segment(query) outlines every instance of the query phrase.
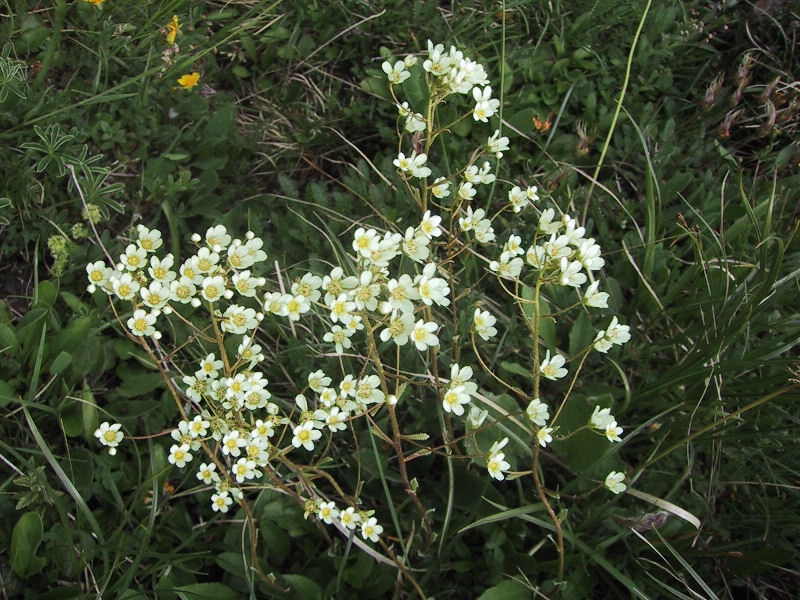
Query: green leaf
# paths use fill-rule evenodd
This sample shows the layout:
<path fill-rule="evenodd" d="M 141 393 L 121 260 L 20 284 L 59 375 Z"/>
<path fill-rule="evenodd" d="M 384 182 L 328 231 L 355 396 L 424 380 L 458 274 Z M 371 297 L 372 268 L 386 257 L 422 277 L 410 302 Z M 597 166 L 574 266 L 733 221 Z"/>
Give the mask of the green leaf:
<path fill-rule="evenodd" d="M 594 335 L 594 329 L 592 328 L 591 321 L 586 312 L 581 312 L 573 324 L 569 334 L 569 352 L 570 356 L 576 356 L 581 350 L 585 348 L 593 341 Z"/>
<path fill-rule="evenodd" d="M 512 580 L 506 580 L 486 590 L 479 596 L 478 600 L 530 600 L 532 597 L 532 591 L 519 582 Z"/>
<path fill-rule="evenodd" d="M 291 586 L 293 590 L 299 593 L 300 597 L 306 600 L 316 600 L 322 598 L 322 589 L 317 583 L 310 579 L 301 575 L 291 574 L 283 576 L 284 578 Z"/>
<path fill-rule="evenodd" d="M 10 355 L 16 355 L 18 352 L 18 341 L 14 330 L 9 326 L 5 324 L 0 324 L 0 354 Z"/>
<path fill-rule="evenodd" d="M 530 378 L 531 374 L 530 370 L 525 368 L 520 365 L 515 363 L 511 363 L 507 361 L 501 361 L 500 366 L 501 368 L 510 372 L 521 376 L 526 379 Z"/>
<path fill-rule="evenodd" d="M 121 385 L 117 388 L 117 393 L 124 398 L 130 398 L 144 395 L 163 385 L 164 381 L 159 373 L 144 373 L 132 376 L 124 380 Z"/>
<path fill-rule="evenodd" d="M 212 600 L 239 600 L 243 597 L 225 585 L 220 583 L 197 583 L 181 586 L 174 589 L 174 590 L 182 600 L 201 600 L 205 599 Z"/>
<path fill-rule="evenodd" d="M 72 355 L 66 352 L 62 351 L 56 357 L 53 361 L 50 367 L 50 372 L 52 375 L 56 375 L 60 373 L 72 362 Z"/>
<path fill-rule="evenodd" d="M 41 517 L 35 512 L 27 512 L 20 517 L 13 530 L 10 551 L 10 561 L 11 567 L 16 574 L 24 578 L 39 572 L 44 567 L 46 560 L 35 555 L 36 550 L 41 542 L 43 533 L 43 525 Z"/>

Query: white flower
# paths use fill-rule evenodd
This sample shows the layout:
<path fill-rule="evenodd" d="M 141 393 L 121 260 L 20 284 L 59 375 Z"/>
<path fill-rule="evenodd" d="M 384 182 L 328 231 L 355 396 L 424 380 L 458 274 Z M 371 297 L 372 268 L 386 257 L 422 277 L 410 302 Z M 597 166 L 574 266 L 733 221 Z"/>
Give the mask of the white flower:
<path fill-rule="evenodd" d="M 541 402 L 539 398 L 534 398 L 529 404 L 526 409 L 526 414 L 532 423 L 540 427 L 544 427 L 550 417 L 547 405 L 545 403 Z"/>
<path fill-rule="evenodd" d="M 545 448 L 547 444 L 553 441 L 551 434 L 554 428 L 548 427 L 542 427 L 536 431 L 536 435 L 539 445 Z"/>
<path fill-rule="evenodd" d="M 416 283 L 418 289 L 419 297 L 425 304 L 429 306 L 434 303 L 440 306 L 448 306 L 450 303 L 448 297 L 450 290 L 445 279 L 435 277 L 436 271 L 436 265 L 433 263 L 429 263 L 424 267 L 422 275 L 418 276 Z"/>
<path fill-rule="evenodd" d="M 91 294 L 98 287 L 105 289 L 113 272 L 111 268 L 106 266 L 102 261 L 98 261 L 87 264 L 86 269 L 87 275 L 90 282 L 88 288 Z"/>
<path fill-rule="evenodd" d="M 578 259 L 585 268 L 589 271 L 598 270 L 604 266 L 604 259 L 600 256 L 601 250 L 592 237 L 582 241 L 578 249 Z"/>
<path fill-rule="evenodd" d="M 377 305 L 377 297 L 380 291 L 380 285 L 373 282 L 373 273 L 370 271 L 363 271 L 359 277 L 359 285 L 353 290 L 352 295 L 354 302 L 359 310 L 367 309 L 371 311 L 376 309 Z"/>
<path fill-rule="evenodd" d="M 102 445 L 109 447 L 109 455 L 115 455 L 117 450 L 116 449 L 124 436 L 120 430 L 121 424 L 117 423 L 111 424 L 108 422 L 104 422 L 95 430 L 94 435 Z"/>
<path fill-rule="evenodd" d="M 210 353 L 205 358 L 200 361 L 200 369 L 194 374 L 199 378 L 209 378 L 214 379 L 218 377 L 219 371 L 223 366 L 223 361 L 216 359 L 215 353 Z"/>
<path fill-rule="evenodd" d="M 324 333 L 323 340 L 330 343 L 334 343 L 336 352 L 338 354 L 342 354 L 344 350 L 349 349 L 352 345 L 350 338 L 354 332 L 349 329 L 344 329 L 338 325 L 333 325 L 330 332 Z"/>
<path fill-rule="evenodd" d="M 386 283 L 387 291 L 387 301 L 383 304 L 388 305 L 388 309 L 382 312 L 389 312 L 393 310 L 398 310 L 405 312 L 412 313 L 414 309 L 414 303 L 411 301 L 419 299 L 419 294 L 410 276 L 406 274 L 402 274 L 398 279 L 391 279 Z"/>
<path fill-rule="evenodd" d="M 310 302 L 314 302 L 318 301 L 321 295 L 320 289 L 322 285 L 322 278 L 311 273 L 304 274 L 300 280 L 292 284 L 291 293 L 295 295 L 301 295 L 308 299 Z"/>
<path fill-rule="evenodd" d="M 496 239 L 495 233 L 491 225 L 491 221 L 488 219 L 483 219 L 477 223 L 474 229 L 475 238 L 479 243 L 484 244 L 490 243 Z"/>
<path fill-rule="evenodd" d="M 196 475 L 197 479 L 206 484 L 210 484 L 218 482 L 220 480 L 219 476 L 216 472 L 216 465 L 212 462 L 210 463 L 204 463 L 199 465 L 197 474 Z"/>
<path fill-rule="evenodd" d="M 173 444 L 170 449 L 170 454 L 167 461 L 179 468 L 183 468 L 186 464 L 188 462 L 192 460 L 192 456 L 190 453 L 190 446 L 187 444 L 179 444 L 181 445 Z"/>
<path fill-rule="evenodd" d="M 229 508 L 232 504 L 233 500 L 227 492 L 220 492 L 212 495 L 211 498 L 212 508 L 214 512 L 218 511 L 223 513 L 227 513 Z"/>
<path fill-rule="evenodd" d="M 317 510 L 317 514 L 320 519 L 327 524 L 331 524 L 335 518 L 339 517 L 339 511 L 336 506 L 334 502 L 330 501 L 331 502 L 324 502 L 320 503 Z"/>
<path fill-rule="evenodd" d="M 406 70 L 406 65 L 404 61 L 398 61 L 393 65 L 387 61 L 382 62 L 382 69 L 387 75 L 387 79 L 391 85 L 400 84 L 410 77 L 410 72 Z"/>
<path fill-rule="evenodd" d="M 380 387 L 380 380 L 378 376 L 373 374 L 362 378 L 357 383 L 354 397 L 362 404 L 370 404 L 383 402 L 385 396 Z"/>
<path fill-rule="evenodd" d="M 499 450 L 504 447 L 508 441 L 508 438 L 504 438 L 504 440 L 494 443 L 489 451 L 487 459 L 487 469 L 491 477 L 501 481 L 505 478 L 504 471 L 510 470 L 510 465 L 505 459 L 505 454 Z"/>
<path fill-rule="evenodd" d="M 623 432 L 623 428 L 619 427 L 616 422 L 617 421 L 613 420 L 607 424 L 604 430 L 604 434 L 610 442 L 620 442 L 621 440 L 620 436 Z"/>
<path fill-rule="evenodd" d="M 242 266 L 249 266 L 257 262 L 261 262 L 267 260 L 267 254 L 262 249 L 264 241 L 260 237 L 256 237 L 251 230 L 245 233 L 247 241 L 244 246 L 247 254 L 248 262 Z"/>
<path fill-rule="evenodd" d="M 488 138 L 486 146 L 488 152 L 494 155 L 499 159 L 503 157 L 503 152 L 509 150 L 509 139 L 504 136 L 501 137 L 499 128 L 491 137 Z"/>
<path fill-rule="evenodd" d="M 361 533 L 364 540 L 369 540 L 373 542 L 378 542 L 379 536 L 383 531 L 383 527 L 377 523 L 377 519 L 374 517 L 370 517 L 366 522 L 362 523 Z"/>
<path fill-rule="evenodd" d="M 206 277 L 202 282 L 202 287 L 201 294 L 205 300 L 212 303 L 218 301 L 224 296 L 226 291 L 225 286 L 225 281 L 222 276 L 217 275 L 212 277 Z"/>
<path fill-rule="evenodd" d="M 264 295 L 264 310 L 272 314 L 283 316 L 283 312 L 284 308 L 283 303 L 283 295 L 279 292 L 271 292 Z"/>
<path fill-rule="evenodd" d="M 350 530 L 354 530 L 361 518 L 360 514 L 356 512 L 353 507 L 349 507 L 340 513 L 340 521 L 343 526 Z"/>
<path fill-rule="evenodd" d="M 405 345 L 408 341 L 409 337 L 414 330 L 414 318 L 412 313 L 408 312 L 399 312 L 393 311 L 386 328 L 381 331 L 380 335 L 380 339 L 385 342 L 391 338 L 398 346 Z"/>
<path fill-rule="evenodd" d="M 152 314 L 148 313 L 141 309 L 137 309 L 133 314 L 131 318 L 128 319 L 127 324 L 133 335 L 138 337 L 145 336 L 151 336 L 157 339 L 160 338 L 160 333 L 156 331 L 153 326 L 156 321 L 156 316 Z"/>
<path fill-rule="evenodd" d="M 519 213 L 523 207 L 527 205 L 528 199 L 526 192 L 516 185 L 508 192 L 508 197 L 509 203 L 515 213 Z"/>
<path fill-rule="evenodd" d="M 192 266 L 200 273 L 208 273 L 215 268 L 219 261 L 219 254 L 208 249 L 209 248 L 204 247 L 199 249 L 196 255 L 192 259 Z"/>
<path fill-rule="evenodd" d="M 302 445 L 307 451 L 312 451 L 314 448 L 314 442 L 319 439 L 322 435 L 320 431 L 314 428 L 314 421 L 307 421 L 294 428 L 293 433 L 292 445 L 296 448 L 298 448 Z"/>
<path fill-rule="evenodd" d="M 540 373 L 546 378 L 554 380 L 567 376 L 568 370 L 562 366 L 566 363 L 564 356 L 557 354 L 551 358 L 549 349 L 547 349 L 545 358 L 540 366 Z"/>
<path fill-rule="evenodd" d="M 561 226 L 561 221 L 552 222 L 555 217 L 555 210 L 552 208 L 547 208 L 541 213 L 539 220 L 537 230 L 540 234 L 551 235 L 557 233 Z"/>
<path fill-rule="evenodd" d="M 159 281 L 152 281 L 148 287 L 142 287 L 140 290 L 140 295 L 144 304 L 155 311 L 157 311 L 166 305 L 170 297 L 170 293 L 168 285 L 166 285 Z"/>
<path fill-rule="evenodd" d="M 416 322 L 410 337 L 419 351 L 424 351 L 429 347 L 437 346 L 439 343 L 438 337 L 433 333 L 440 327 L 434 322 L 425 322 L 421 319 Z"/>
<path fill-rule="evenodd" d="M 620 345 L 630 340 L 629 326 L 619 324 L 616 316 L 613 316 L 611 322 L 606 330 L 602 330 L 597 332 L 593 345 L 598 352 L 606 353 L 615 344 Z"/>
<path fill-rule="evenodd" d="M 430 252 L 428 246 L 430 238 L 425 235 L 413 227 L 408 227 L 402 242 L 403 253 L 416 262 L 421 262 L 428 258 Z"/>
<path fill-rule="evenodd" d="M 247 441 L 241 434 L 239 430 L 235 429 L 225 434 L 222 440 L 222 445 L 221 445 L 223 454 L 232 456 L 233 457 L 238 457 L 241 453 L 240 449 L 246 445 Z"/>
<path fill-rule="evenodd" d="M 355 251 L 365 258 L 369 258 L 370 254 L 379 249 L 379 245 L 380 239 L 377 232 L 373 229 L 358 228 L 355 233 L 352 246 Z M 399 156 L 404 157 L 402 153 Z"/>
<path fill-rule="evenodd" d="M 231 470 L 232 473 L 238 483 L 242 483 L 246 480 L 256 477 L 256 462 L 250 459 L 242 457 L 234 464 Z"/>
<path fill-rule="evenodd" d="M 284 294 L 281 298 L 281 316 L 286 316 L 292 321 L 297 321 L 300 319 L 300 315 L 309 311 L 311 307 L 311 305 L 307 298 L 301 295 L 296 295 Z"/>
<path fill-rule="evenodd" d="M 438 177 L 433 183 L 430 188 L 432 194 L 437 198 L 441 199 L 446 197 L 450 195 L 450 192 L 449 188 L 450 182 L 443 177 Z"/>
<path fill-rule="evenodd" d="M 263 277 L 253 277 L 248 269 L 238 273 L 234 273 L 232 277 L 232 284 L 235 290 L 241 295 L 247 297 L 254 297 L 258 287 L 264 285 L 266 281 Z"/>
<path fill-rule="evenodd" d="M 427 125 L 422 114 L 418 113 L 408 113 L 405 119 L 404 126 L 405 130 L 412 133 L 416 132 L 420 132 L 425 130 Z"/>
<path fill-rule="evenodd" d="M 188 430 L 190 434 L 193 438 L 203 437 L 207 435 L 207 428 L 210 427 L 210 422 L 206 420 L 201 416 L 197 415 L 188 424 Z"/>
<path fill-rule="evenodd" d="M 119 269 L 125 268 L 129 271 L 135 271 L 144 267 L 146 263 L 146 250 L 134 244 L 129 244 L 124 252 L 120 257 L 120 262 L 122 266 L 118 266 Z"/>
<path fill-rule="evenodd" d="M 122 273 L 112 272 L 110 281 L 112 288 L 117 297 L 124 300 L 131 300 L 136 296 L 140 289 L 140 285 L 133 277 L 130 273 Z"/>
<path fill-rule="evenodd" d="M 478 429 L 483 423 L 488 415 L 488 410 L 480 408 L 476 406 L 472 406 L 469 411 L 467 420 L 471 429 Z"/>
<path fill-rule="evenodd" d="M 233 304 L 225 310 L 221 324 L 221 330 L 235 334 L 243 334 L 250 330 L 255 329 L 264 314 L 258 313 L 252 308 L 247 308 Z"/>
<path fill-rule="evenodd" d="M 320 393 L 331 384 L 331 378 L 325 374 L 325 372 L 320 369 L 308 374 L 307 380 L 310 388 L 316 393 Z"/>
<path fill-rule="evenodd" d="M 458 416 L 464 415 L 464 406 L 470 402 L 470 396 L 466 392 L 463 386 L 452 387 L 451 385 L 445 392 L 442 399 L 442 404 L 443 408 L 447 413 L 451 412 Z"/>
<path fill-rule="evenodd" d="M 604 482 L 604 486 L 610 491 L 615 494 L 619 494 L 625 491 L 627 487 L 623 482 L 625 478 L 624 473 L 614 471 L 610 471 Z"/>
<path fill-rule="evenodd" d="M 356 387 L 357 383 L 352 375 L 347 374 L 342 380 L 339 385 L 339 391 L 343 397 L 355 397 L 356 391 Z"/>
<path fill-rule="evenodd" d="M 475 196 L 477 192 L 473 184 L 468 181 L 463 181 L 459 186 L 457 192 L 457 196 L 461 199 L 467 201 L 471 200 Z"/>
<path fill-rule="evenodd" d="M 477 121 L 488 122 L 488 119 L 496 113 L 501 101 L 497 99 L 491 99 L 492 90 L 490 86 L 486 86 L 482 91 L 479 87 L 475 87 L 471 90 L 476 103 L 473 112 L 473 118 Z"/>
<path fill-rule="evenodd" d="M 169 300 L 185 304 L 193 302 L 197 291 L 197 289 L 193 281 L 184 275 L 179 278 L 170 282 L 169 291 Z"/>
<path fill-rule="evenodd" d="M 607 308 L 608 306 L 607 302 L 609 295 L 608 293 L 598 291 L 599 281 L 594 281 L 585 291 L 582 298 L 582 302 L 588 306 L 598 308 Z"/>
<path fill-rule="evenodd" d="M 514 235 L 512 234 L 506 242 L 503 247 L 503 252 L 506 252 L 512 255 L 520 255 L 524 253 L 521 247 L 521 240 L 520 236 Z"/>
<path fill-rule="evenodd" d="M 227 247 L 231 242 L 231 237 L 227 232 L 226 226 L 221 225 L 217 225 L 207 229 L 205 236 L 205 243 L 215 252 L 220 252 L 222 249 Z"/>
<path fill-rule="evenodd" d="M 594 428 L 601 430 L 605 430 L 610 423 L 615 422 L 614 418 L 610 413 L 610 408 L 605 408 L 601 409 L 598 404 L 596 405 L 589 421 L 589 425 Z"/>
<path fill-rule="evenodd" d="M 409 173 L 413 176 L 421 178 L 427 177 L 431 174 L 431 170 L 424 165 L 428 158 L 425 153 L 417 155 L 416 151 L 412 151 L 411 155 L 407 158 L 403 153 L 399 153 L 397 158 L 393 160 L 393 164 L 403 173 Z"/>
<path fill-rule="evenodd" d="M 514 255 L 509 252 L 502 252 L 498 261 L 492 261 L 489 266 L 490 270 L 497 273 L 498 277 L 504 277 L 515 278 L 519 276 L 523 265 L 523 260 L 519 257 Z"/>
<path fill-rule="evenodd" d="M 161 232 L 156 229 L 149 229 L 143 225 L 139 224 L 137 227 L 137 242 L 138 246 L 147 252 L 153 252 L 162 246 L 162 237 Z"/>
<path fill-rule="evenodd" d="M 559 283 L 564 286 L 576 287 L 576 288 L 582 285 L 586 282 L 587 278 L 585 274 L 581 273 L 582 264 L 577 261 L 570 262 L 566 257 L 562 257 L 559 266 L 561 272 L 559 278 Z"/>
<path fill-rule="evenodd" d="M 165 256 L 164 259 L 160 260 L 155 256 L 150 257 L 150 267 L 148 268 L 148 272 L 153 279 L 167 284 L 176 278 L 176 273 L 170 270 L 174 263 L 174 256 L 170 253 Z"/>
<path fill-rule="evenodd" d="M 492 314 L 487 311 L 482 311 L 478 308 L 476 308 L 473 318 L 473 324 L 475 332 L 485 341 L 497 334 L 497 330 L 494 326 L 496 322 L 496 318 Z"/>

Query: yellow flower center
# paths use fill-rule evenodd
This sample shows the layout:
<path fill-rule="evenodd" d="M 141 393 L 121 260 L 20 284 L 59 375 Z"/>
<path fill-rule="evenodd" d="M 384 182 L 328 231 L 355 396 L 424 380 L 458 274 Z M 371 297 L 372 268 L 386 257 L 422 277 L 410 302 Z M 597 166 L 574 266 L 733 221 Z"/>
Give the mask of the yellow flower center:
<path fill-rule="evenodd" d="M 198 268 L 202 271 L 206 271 L 210 270 L 211 267 L 211 263 L 208 259 L 204 258 L 198 261 Z"/>
<path fill-rule="evenodd" d="M 103 435 L 104 438 L 106 442 L 114 442 L 116 439 L 116 433 L 115 431 L 108 429 L 110 430 L 105 431 Z"/>
<path fill-rule="evenodd" d="M 103 276 L 102 277 L 102 272 L 98 270 L 93 270 L 91 274 L 91 280 L 94 282 L 98 282 L 102 280 Z"/>
<path fill-rule="evenodd" d="M 134 322 L 134 329 L 138 331 L 144 331 L 147 327 L 147 323 L 146 323 L 145 319 L 139 318 L 141 319 L 136 319 Z"/>
<path fill-rule="evenodd" d="M 123 296 L 127 296 L 130 292 L 130 287 L 126 284 L 120 284 L 118 287 L 118 291 L 119 295 Z"/>
<path fill-rule="evenodd" d="M 298 437 L 301 441 L 305 442 L 306 441 L 310 438 L 310 432 L 307 430 L 303 429 L 298 433 Z"/>
<path fill-rule="evenodd" d="M 241 262 L 241 258 L 236 254 L 234 254 L 229 257 L 229 261 L 232 266 L 236 267 L 240 266 Z"/>
<path fill-rule="evenodd" d="M 216 298 L 218 295 L 218 291 L 215 285 L 210 285 L 205 288 L 206 296 L 210 298 Z"/>
<path fill-rule="evenodd" d="M 297 311 L 299 307 L 299 303 L 295 300 L 291 300 L 287 302 L 287 308 L 288 312 L 292 313 L 297 312 Z"/>
<path fill-rule="evenodd" d="M 159 303 L 160 302 L 160 298 L 159 294 L 150 292 L 148 296 L 148 301 L 149 303 L 154 305 Z"/>
<path fill-rule="evenodd" d="M 144 238 L 139 240 L 140 245 L 143 249 L 147 250 L 151 249 L 153 245 L 152 241 L 148 238 Z"/>
<path fill-rule="evenodd" d="M 185 456 L 185 452 L 179 449 L 175 451 L 174 456 L 177 461 L 178 461 L 182 460 Z"/>
<path fill-rule="evenodd" d="M 240 313 L 234 316 L 232 320 L 235 325 L 240 326 L 244 326 L 246 320 L 244 315 Z"/>
<path fill-rule="evenodd" d="M 157 279 L 162 279 L 165 277 L 166 273 L 166 269 L 163 267 L 159 266 L 153 270 L 154 277 Z"/>
<path fill-rule="evenodd" d="M 132 266 L 137 266 L 139 263 L 139 257 L 134 254 L 130 254 L 132 255 L 128 255 L 127 260 L 128 260 L 128 264 Z"/>

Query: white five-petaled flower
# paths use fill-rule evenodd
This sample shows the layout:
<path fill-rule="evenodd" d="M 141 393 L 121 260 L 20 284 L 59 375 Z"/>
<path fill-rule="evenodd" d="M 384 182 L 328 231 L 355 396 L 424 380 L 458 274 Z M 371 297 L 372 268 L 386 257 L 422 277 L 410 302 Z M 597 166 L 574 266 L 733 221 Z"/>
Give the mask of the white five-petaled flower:
<path fill-rule="evenodd" d="M 433 333 L 440 327 L 434 322 L 424 322 L 421 318 L 415 325 L 411 333 L 410 337 L 419 351 L 424 351 L 429 347 L 437 346 L 439 343 L 438 337 Z"/>
<path fill-rule="evenodd" d="M 568 370 L 562 366 L 566 363 L 564 356 L 557 354 L 551 358 L 549 349 L 547 349 L 545 358 L 540 366 L 540 371 L 543 377 L 554 380 L 567 376 Z"/>
<path fill-rule="evenodd" d="M 340 513 L 340 521 L 343 526 L 352 531 L 356 527 L 358 522 L 361 521 L 361 517 L 359 513 L 355 511 L 354 507 L 349 507 Z"/>
<path fill-rule="evenodd" d="M 108 422 L 104 422 L 95 430 L 94 435 L 102 445 L 109 447 L 109 455 L 115 455 L 117 447 L 125 435 L 120 430 L 121 424 L 117 423 L 111 424 Z"/>
<path fill-rule="evenodd" d="M 402 83 L 411 76 L 410 72 L 406 69 L 406 65 L 404 61 L 398 61 L 393 64 L 388 61 L 384 61 L 382 64 L 382 70 L 386 73 L 389 83 L 393 85 Z"/>
<path fill-rule="evenodd" d="M 604 486 L 610 491 L 615 494 L 619 494 L 625 491 L 627 487 L 623 482 L 625 478 L 624 473 L 614 471 L 610 471 L 604 482 Z"/>
<path fill-rule="evenodd" d="M 339 511 L 334 502 L 330 501 L 331 502 L 322 502 L 318 505 L 317 512 L 318 517 L 327 524 L 331 524 L 335 518 L 339 517 Z"/>
<path fill-rule="evenodd" d="M 314 421 L 307 421 L 294 428 L 293 433 L 292 445 L 296 448 L 298 448 L 302 445 L 306 450 L 311 451 L 314 449 L 314 442 L 320 438 L 322 434 L 319 430 L 314 428 Z"/>
<path fill-rule="evenodd" d="M 477 121 L 488 122 L 488 118 L 492 117 L 497 111 L 500 101 L 491 97 L 492 91 L 491 87 L 487 86 L 482 90 L 477 86 L 472 89 L 473 98 L 477 101 L 473 111 L 473 118 Z"/>
<path fill-rule="evenodd" d="M 470 397 L 468 393 L 466 393 L 464 386 L 450 386 L 445 392 L 442 398 L 442 404 L 443 408 L 447 413 L 451 412 L 459 417 L 464 414 L 464 406 L 470 402 Z"/>
<path fill-rule="evenodd" d="M 138 337 L 145 336 L 151 336 L 157 339 L 160 338 L 160 333 L 154 329 L 154 325 L 156 321 L 156 316 L 152 314 L 148 313 L 141 309 L 137 309 L 127 321 L 127 325 L 133 335 Z"/>
<path fill-rule="evenodd" d="M 188 444 L 173 444 L 170 449 L 170 454 L 167 461 L 179 468 L 183 468 L 186 464 L 188 462 L 192 460 L 192 456 L 190 452 L 191 448 Z"/>
<path fill-rule="evenodd" d="M 378 542 L 379 535 L 383 532 L 383 527 L 377 523 L 377 519 L 371 516 L 368 520 L 362 523 L 361 532 L 363 539 L 372 541 L 373 542 Z"/>
<path fill-rule="evenodd" d="M 496 318 L 492 314 L 487 311 L 483 311 L 479 308 L 476 308 L 473 318 L 473 325 L 476 333 L 485 341 L 497 334 L 497 330 L 494 326 L 496 322 Z"/>
<path fill-rule="evenodd" d="M 537 430 L 536 435 L 538 442 L 540 446 L 544 447 L 553 441 L 551 434 L 554 428 L 548 427 L 542 427 Z"/>
<path fill-rule="evenodd" d="M 218 511 L 223 513 L 227 513 L 229 509 L 233 502 L 233 500 L 227 492 L 220 492 L 213 494 L 211 498 L 212 508 L 214 512 Z"/>
<path fill-rule="evenodd" d="M 550 417 L 547 405 L 538 398 L 533 398 L 526 409 L 526 413 L 530 421 L 539 427 L 544 427 Z"/>
<path fill-rule="evenodd" d="M 138 246 L 147 252 L 153 252 L 162 246 L 162 236 L 160 231 L 156 229 L 149 229 L 140 223 L 137 227 L 137 241 Z"/>
<path fill-rule="evenodd" d="M 220 480 L 219 476 L 216 472 L 216 465 L 212 462 L 210 463 L 204 463 L 199 465 L 197 474 L 196 475 L 197 479 L 206 484 L 210 484 L 218 482 Z"/>
<path fill-rule="evenodd" d="M 594 281 L 585 290 L 581 301 L 588 306 L 596 308 L 608 308 L 608 302 L 609 293 L 598 291 L 599 281 Z"/>

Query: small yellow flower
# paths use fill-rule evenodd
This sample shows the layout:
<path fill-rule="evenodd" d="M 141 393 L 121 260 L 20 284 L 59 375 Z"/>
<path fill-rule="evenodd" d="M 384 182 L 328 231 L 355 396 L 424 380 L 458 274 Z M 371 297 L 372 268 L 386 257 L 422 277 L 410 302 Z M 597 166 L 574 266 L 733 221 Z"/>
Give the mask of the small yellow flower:
<path fill-rule="evenodd" d="M 200 76 L 198 72 L 191 72 L 183 75 L 177 79 L 177 83 L 183 88 L 188 90 L 195 86 L 198 81 Z"/>
<path fill-rule="evenodd" d="M 170 22 L 166 24 L 166 42 L 169 44 L 174 44 L 176 36 L 178 32 L 179 26 L 178 17 L 175 13 L 172 17 Z M 104 0 L 100 0 L 101 2 Z"/>
<path fill-rule="evenodd" d="M 89 3 L 90 3 L 94 5 L 98 5 L 98 6 L 104 2 L 104 0 L 82 0 Z"/>

